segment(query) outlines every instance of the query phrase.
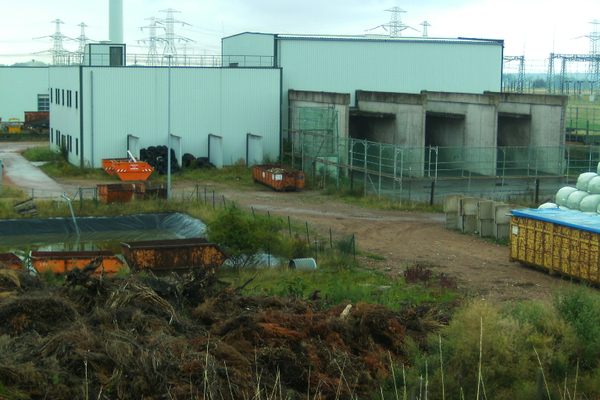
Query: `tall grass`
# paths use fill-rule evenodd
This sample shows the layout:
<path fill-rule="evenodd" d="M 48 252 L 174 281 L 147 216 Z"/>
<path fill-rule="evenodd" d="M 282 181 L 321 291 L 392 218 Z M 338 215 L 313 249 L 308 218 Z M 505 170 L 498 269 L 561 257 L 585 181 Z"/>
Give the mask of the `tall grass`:
<path fill-rule="evenodd" d="M 554 302 L 550 304 L 534 301 L 512 304 L 502 307 L 483 301 L 470 303 L 456 312 L 448 326 L 430 335 L 429 345 L 425 351 L 414 344 L 407 343 L 407 351 L 413 364 L 408 373 L 407 383 L 409 392 L 418 392 L 421 378 L 428 373 L 429 397 L 433 399 L 446 398 L 543 399 L 579 399 L 600 397 L 600 350 L 597 346 L 599 325 L 598 323 L 600 294 L 585 287 L 575 287 L 558 293 Z M 392 393 L 390 383 L 386 387 L 388 394 Z"/>
<path fill-rule="evenodd" d="M 40 146 L 27 149 L 22 153 L 23 157 L 30 161 L 35 162 L 48 161 L 46 162 L 55 161 L 59 161 L 63 159 L 62 154 L 59 152 L 54 151 L 49 148 L 49 146 Z"/>

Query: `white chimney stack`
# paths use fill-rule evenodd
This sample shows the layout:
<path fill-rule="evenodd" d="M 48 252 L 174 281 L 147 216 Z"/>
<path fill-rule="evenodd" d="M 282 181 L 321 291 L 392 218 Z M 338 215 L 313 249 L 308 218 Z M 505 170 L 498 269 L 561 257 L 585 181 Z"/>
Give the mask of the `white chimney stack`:
<path fill-rule="evenodd" d="M 124 43 L 123 40 L 123 0 L 109 0 L 109 41 L 115 43 Z"/>

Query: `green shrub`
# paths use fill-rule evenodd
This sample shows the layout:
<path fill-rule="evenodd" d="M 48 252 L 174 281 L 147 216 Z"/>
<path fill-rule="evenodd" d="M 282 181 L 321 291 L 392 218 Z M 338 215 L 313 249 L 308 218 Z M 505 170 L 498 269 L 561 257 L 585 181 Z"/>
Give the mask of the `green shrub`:
<path fill-rule="evenodd" d="M 243 267 L 252 264 L 253 261 L 252 256 L 262 251 L 269 253 L 280 246 L 280 236 L 279 231 L 281 227 L 280 223 L 276 220 L 262 217 L 255 217 L 243 212 L 238 208 L 234 206 L 223 210 L 207 225 L 207 229 L 210 240 L 215 242 L 224 247 L 232 263 L 237 267 Z"/>
<path fill-rule="evenodd" d="M 600 299 L 596 294 L 591 292 L 585 288 L 573 288 L 560 293 L 555 300 L 555 306 L 561 316 L 574 330 L 577 336 L 579 342 L 579 346 L 577 356 L 581 361 L 583 368 L 593 368 L 599 366 L 598 359 L 600 356 Z"/>

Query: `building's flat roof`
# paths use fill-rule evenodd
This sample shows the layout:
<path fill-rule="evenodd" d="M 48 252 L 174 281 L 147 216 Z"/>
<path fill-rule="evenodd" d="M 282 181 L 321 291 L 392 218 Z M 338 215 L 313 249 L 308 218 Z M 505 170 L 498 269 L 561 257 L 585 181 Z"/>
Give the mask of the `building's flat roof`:
<path fill-rule="evenodd" d="M 519 217 L 529 218 L 573 228 L 600 234 L 600 214 L 590 214 L 572 210 L 564 210 L 556 208 L 551 209 L 529 209 L 513 210 L 512 215 Z"/>
<path fill-rule="evenodd" d="M 311 34 L 279 34 L 255 32 L 242 32 L 240 33 L 222 38 L 225 39 L 245 34 L 260 35 L 268 35 L 273 36 L 277 39 L 290 40 L 309 40 L 332 41 L 359 41 L 382 42 L 417 43 L 445 43 L 468 44 L 503 45 L 504 39 L 468 38 L 464 37 L 454 38 L 420 37 L 392 37 L 385 35 L 376 35 L 372 34 L 364 35 L 333 35 Z"/>

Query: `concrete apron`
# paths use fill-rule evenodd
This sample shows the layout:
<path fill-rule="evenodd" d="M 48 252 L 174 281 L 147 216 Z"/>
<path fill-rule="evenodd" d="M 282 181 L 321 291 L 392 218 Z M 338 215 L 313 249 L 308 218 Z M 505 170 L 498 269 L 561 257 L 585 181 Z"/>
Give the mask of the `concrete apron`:
<path fill-rule="evenodd" d="M 29 144 L 13 143 L 0 143 L 0 160 L 2 160 L 4 167 L 4 178 L 32 197 L 40 197 L 51 198 L 60 197 L 64 191 L 62 187 L 38 168 L 33 165 L 18 153 L 24 150 L 28 147 L 40 146 L 39 142 L 34 145 Z"/>

